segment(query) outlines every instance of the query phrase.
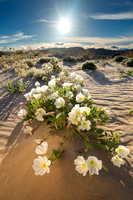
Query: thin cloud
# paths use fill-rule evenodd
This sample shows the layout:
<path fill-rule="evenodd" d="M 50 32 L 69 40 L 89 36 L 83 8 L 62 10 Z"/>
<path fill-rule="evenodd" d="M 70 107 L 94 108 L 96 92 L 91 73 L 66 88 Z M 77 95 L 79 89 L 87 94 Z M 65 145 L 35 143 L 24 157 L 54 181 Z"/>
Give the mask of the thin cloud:
<path fill-rule="evenodd" d="M 64 38 L 64 41 L 69 42 L 73 42 L 88 43 L 101 45 L 111 45 L 120 44 L 129 43 L 133 42 L 133 37 L 126 37 L 122 36 L 124 37 L 113 38 L 109 37 L 101 37 L 103 38 L 97 37 L 82 37 L 68 38 Z"/>
<path fill-rule="evenodd" d="M 21 31 L 17 32 L 17 33 L 10 36 L 0 36 L 0 44 L 3 44 L 14 43 L 21 40 L 25 40 L 35 37 L 35 35 L 26 35 L 22 32 Z"/>
<path fill-rule="evenodd" d="M 56 21 L 52 21 L 44 19 L 40 19 L 33 22 L 37 22 L 48 23 L 58 23 Z"/>
<path fill-rule="evenodd" d="M 131 12 L 127 12 L 112 14 L 99 14 L 88 16 L 89 15 L 84 15 L 85 18 L 89 17 L 93 19 L 104 20 L 120 20 L 133 19 L 133 11 Z"/>

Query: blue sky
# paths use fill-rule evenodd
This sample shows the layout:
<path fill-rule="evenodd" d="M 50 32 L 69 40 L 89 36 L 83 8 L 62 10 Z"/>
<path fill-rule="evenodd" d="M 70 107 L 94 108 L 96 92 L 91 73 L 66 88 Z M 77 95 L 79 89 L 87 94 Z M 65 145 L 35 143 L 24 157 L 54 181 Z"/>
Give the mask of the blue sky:
<path fill-rule="evenodd" d="M 120 48 L 133 48 L 133 0 L 113 0 L 109 1 L 105 0 L 22 0 L 0 0 L 0 47 L 6 46 L 15 47 L 19 47 L 21 46 L 26 47 L 29 45 L 33 48 L 41 47 L 58 46 L 57 44 L 61 42 L 64 43 L 64 46 L 102 47 L 108 48 L 115 45 Z M 69 19 L 71 28 L 69 32 L 63 34 L 59 31 L 58 26 L 58 22 L 64 18 Z"/>

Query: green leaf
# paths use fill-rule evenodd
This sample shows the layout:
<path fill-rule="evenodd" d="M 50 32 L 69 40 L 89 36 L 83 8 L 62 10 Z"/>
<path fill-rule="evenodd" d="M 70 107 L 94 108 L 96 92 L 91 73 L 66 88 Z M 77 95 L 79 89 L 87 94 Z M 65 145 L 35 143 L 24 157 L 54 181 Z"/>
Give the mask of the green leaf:
<path fill-rule="evenodd" d="M 109 171 L 104 164 L 103 166 L 102 164 L 103 169 L 108 172 Z"/>
<path fill-rule="evenodd" d="M 95 146 L 101 149 L 105 149 L 105 146 L 104 145 L 100 143 L 96 143 Z"/>
<path fill-rule="evenodd" d="M 76 134 L 72 134 L 72 140 L 75 141 L 76 141 L 77 137 L 77 135 Z"/>

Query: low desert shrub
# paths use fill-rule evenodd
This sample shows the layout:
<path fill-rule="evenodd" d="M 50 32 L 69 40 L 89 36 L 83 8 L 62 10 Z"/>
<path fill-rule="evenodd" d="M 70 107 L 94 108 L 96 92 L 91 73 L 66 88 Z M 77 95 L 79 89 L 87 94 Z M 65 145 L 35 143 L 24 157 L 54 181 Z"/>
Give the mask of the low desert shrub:
<path fill-rule="evenodd" d="M 133 67 L 133 59 L 131 58 L 129 58 L 125 63 L 126 66 L 129 67 Z"/>
<path fill-rule="evenodd" d="M 29 67 L 33 67 L 34 65 L 31 61 L 27 60 L 26 63 Z"/>
<path fill-rule="evenodd" d="M 63 59 L 64 62 L 72 62 L 72 63 L 76 62 L 76 58 L 72 56 L 65 56 Z"/>
<path fill-rule="evenodd" d="M 90 62 L 86 61 L 88 62 L 83 63 L 82 68 L 82 70 L 87 69 L 92 70 L 96 70 L 97 68 L 97 66 L 92 62 Z"/>
<path fill-rule="evenodd" d="M 47 58 L 40 58 L 39 63 L 41 63 L 41 64 L 50 62 L 51 58 L 45 57 Z"/>
<path fill-rule="evenodd" d="M 119 56 L 115 56 L 113 60 L 116 62 L 121 62 L 126 58 L 123 56 L 117 55 Z"/>

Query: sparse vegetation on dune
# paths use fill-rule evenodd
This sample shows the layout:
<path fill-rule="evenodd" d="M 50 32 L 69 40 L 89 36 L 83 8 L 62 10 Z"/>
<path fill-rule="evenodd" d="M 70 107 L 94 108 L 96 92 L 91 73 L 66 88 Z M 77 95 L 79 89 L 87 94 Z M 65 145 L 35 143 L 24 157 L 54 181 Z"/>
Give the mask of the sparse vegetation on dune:
<path fill-rule="evenodd" d="M 126 57 L 119 55 L 117 56 L 115 56 L 113 60 L 116 62 L 122 62 Z"/>
<path fill-rule="evenodd" d="M 76 58 L 72 56 L 65 56 L 63 59 L 64 62 L 69 62 L 73 63 L 76 62 Z"/>
<path fill-rule="evenodd" d="M 50 62 L 51 58 L 45 57 L 47 58 L 39 58 L 41 59 L 37 62 L 41 63 L 41 64 Z"/>
<path fill-rule="evenodd" d="M 128 58 L 126 62 L 125 63 L 126 66 L 129 67 L 133 67 L 133 58 Z"/>
<path fill-rule="evenodd" d="M 97 66 L 92 62 L 88 62 L 88 61 L 84 63 L 83 63 L 82 67 L 83 71 L 85 69 L 93 70 L 93 71 L 97 70 Z"/>
<path fill-rule="evenodd" d="M 28 81 L 24 83 L 22 79 L 21 80 L 14 82 L 10 82 L 9 80 L 6 84 L 7 90 L 12 93 L 16 93 L 17 92 L 21 93 L 24 92 L 27 87 L 29 83 L 29 81 Z"/>

